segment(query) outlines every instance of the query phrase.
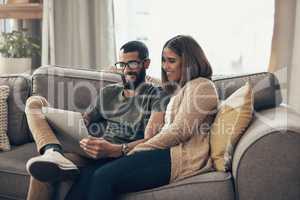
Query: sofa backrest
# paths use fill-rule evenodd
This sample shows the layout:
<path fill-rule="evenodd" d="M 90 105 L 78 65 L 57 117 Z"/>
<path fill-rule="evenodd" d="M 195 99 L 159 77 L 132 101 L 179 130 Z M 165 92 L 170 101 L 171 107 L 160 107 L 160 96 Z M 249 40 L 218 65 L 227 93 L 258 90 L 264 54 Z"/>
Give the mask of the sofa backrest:
<path fill-rule="evenodd" d="M 121 81 L 121 76 L 115 73 L 107 72 L 91 71 L 79 69 L 50 66 L 44 66 L 39 68 L 33 73 L 32 78 L 32 95 L 40 95 L 46 98 L 52 107 L 82 112 L 83 112 L 91 105 L 95 103 L 96 97 L 99 93 L 99 89 L 108 84 L 115 83 Z"/>
<path fill-rule="evenodd" d="M 226 76 L 228 77 L 214 76 L 213 80 L 217 88 L 219 97 L 221 100 L 225 100 L 228 97 L 235 91 L 242 86 L 248 81 L 250 82 L 253 87 L 254 95 L 254 109 L 257 111 L 278 106 L 282 103 L 282 98 L 281 94 L 280 87 L 278 80 L 274 74 L 267 72 L 261 73 L 249 74 L 238 76 Z"/>
<path fill-rule="evenodd" d="M 10 89 L 10 94 L 8 100 L 9 111 L 8 120 L 8 135 L 12 145 L 18 145 L 23 144 L 31 140 L 31 136 L 28 127 L 24 111 L 26 99 L 31 95 L 40 95 L 45 97 L 53 107 L 83 112 L 91 105 L 95 103 L 95 98 L 99 92 L 99 89 L 108 84 L 122 81 L 120 75 L 110 72 L 100 71 L 91 71 L 79 69 L 50 66 L 43 66 L 36 70 L 31 77 L 27 75 L 4 75 L 0 76 L 0 85 L 9 85 Z M 270 73 L 258 73 L 247 75 L 231 77 L 214 77 L 213 80 L 216 85 L 220 99 L 225 99 L 237 89 L 244 85 L 246 81 L 250 81 L 254 87 L 255 109 L 260 110 L 277 106 L 282 102 L 279 84 L 275 76 Z"/>
<path fill-rule="evenodd" d="M 10 93 L 8 99 L 8 131 L 7 131 L 9 139 L 11 145 L 18 145 L 26 143 L 30 140 L 30 136 L 27 123 L 26 117 L 24 112 L 26 100 L 30 95 L 31 91 L 31 77 L 28 75 L 21 75 L 0 75 L 0 85 L 8 85 L 10 89 Z"/>

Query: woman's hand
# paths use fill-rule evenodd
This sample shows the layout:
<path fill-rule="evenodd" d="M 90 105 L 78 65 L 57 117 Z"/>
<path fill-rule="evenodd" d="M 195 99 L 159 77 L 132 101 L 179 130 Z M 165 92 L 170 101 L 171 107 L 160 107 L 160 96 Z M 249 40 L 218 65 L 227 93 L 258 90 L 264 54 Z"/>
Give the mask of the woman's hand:
<path fill-rule="evenodd" d="M 94 137 L 90 136 L 92 137 L 85 138 L 80 141 L 80 147 L 91 157 L 95 159 L 103 158 L 108 157 L 115 157 L 113 158 L 120 157 L 122 154 L 122 146 L 117 144 L 113 144 L 102 138 L 98 138 Z"/>
<path fill-rule="evenodd" d="M 143 143 L 142 143 L 138 145 L 130 151 L 127 155 L 131 155 L 137 153 L 138 152 L 145 151 L 149 151 L 154 149 L 155 148 L 145 147 L 144 147 Z"/>

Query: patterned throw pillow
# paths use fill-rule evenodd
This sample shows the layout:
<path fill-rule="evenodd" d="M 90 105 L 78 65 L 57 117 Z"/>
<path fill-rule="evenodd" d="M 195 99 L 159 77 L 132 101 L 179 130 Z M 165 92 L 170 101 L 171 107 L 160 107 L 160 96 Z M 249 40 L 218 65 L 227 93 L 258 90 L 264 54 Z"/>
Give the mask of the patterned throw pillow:
<path fill-rule="evenodd" d="M 7 129 L 8 121 L 7 123 L 8 113 L 8 109 L 7 100 L 9 93 L 9 87 L 5 85 L 1 86 L 0 87 L 0 150 L 2 151 L 6 151 L 10 150 L 10 145 L 7 134 Z"/>
<path fill-rule="evenodd" d="M 245 85 L 236 91 L 230 96 L 220 105 L 219 110 L 216 117 L 211 129 L 210 134 L 211 156 L 214 164 L 215 169 L 218 171 L 227 171 L 231 169 L 231 164 L 233 153 L 234 148 L 240 138 L 245 131 L 249 124 L 252 118 L 253 112 L 253 92 L 249 82 L 248 81 Z"/>

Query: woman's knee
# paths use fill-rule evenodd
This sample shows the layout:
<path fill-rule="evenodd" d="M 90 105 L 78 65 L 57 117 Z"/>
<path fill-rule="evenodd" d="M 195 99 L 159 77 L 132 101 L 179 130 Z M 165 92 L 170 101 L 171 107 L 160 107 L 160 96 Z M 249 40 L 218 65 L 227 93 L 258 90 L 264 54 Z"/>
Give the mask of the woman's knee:
<path fill-rule="evenodd" d="M 93 181 L 99 181 L 108 179 L 110 179 L 106 177 L 110 176 L 110 173 L 106 173 L 105 171 L 107 171 L 102 169 L 102 168 L 98 168 L 100 169 L 95 170 L 91 177 Z"/>
<path fill-rule="evenodd" d="M 94 171 L 94 172 L 91 177 L 91 182 L 94 184 L 100 185 L 103 184 L 107 185 L 111 185 L 117 180 L 115 176 L 114 170 L 111 169 L 111 170 L 105 166 L 106 167 L 102 167 Z"/>
<path fill-rule="evenodd" d="M 96 170 L 95 170 L 90 180 L 88 190 L 87 196 L 89 200 L 100 199 L 115 199 L 114 196 L 115 195 L 114 190 L 114 186 L 116 182 L 116 180 L 114 176 L 112 176 L 113 172 L 114 171 L 107 171 L 106 169 L 100 168 Z"/>
<path fill-rule="evenodd" d="M 43 106 L 47 106 L 49 105 L 47 101 L 44 97 L 40 96 L 32 96 L 28 98 L 26 102 L 25 112 L 26 114 L 35 112 L 36 111 L 40 112 Z"/>

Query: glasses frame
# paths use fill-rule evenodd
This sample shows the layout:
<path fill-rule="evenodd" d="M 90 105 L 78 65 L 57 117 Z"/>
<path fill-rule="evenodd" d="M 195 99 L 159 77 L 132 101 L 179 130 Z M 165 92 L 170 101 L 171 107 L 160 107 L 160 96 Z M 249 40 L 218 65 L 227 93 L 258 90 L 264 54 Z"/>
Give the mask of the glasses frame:
<path fill-rule="evenodd" d="M 136 60 L 132 60 L 127 62 L 128 63 L 122 62 L 116 62 L 114 65 L 116 69 L 120 69 L 123 70 L 127 67 L 130 69 L 134 70 L 139 69 L 140 69 L 144 66 L 140 66 L 141 62 L 142 64 L 148 59 L 144 59 L 140 61 Z M 138 67 L 134 68 L 130 67 L 130 63 L 133 63 L 134 62 L 138 64 Z M 124 67 L 117 67 L 118 64 L 124 64 Z"/>

